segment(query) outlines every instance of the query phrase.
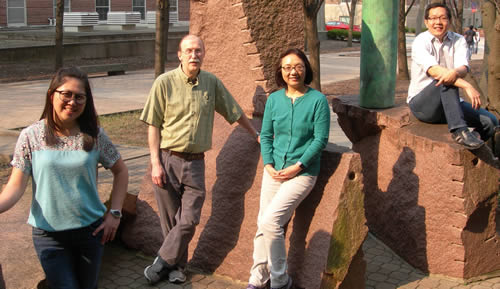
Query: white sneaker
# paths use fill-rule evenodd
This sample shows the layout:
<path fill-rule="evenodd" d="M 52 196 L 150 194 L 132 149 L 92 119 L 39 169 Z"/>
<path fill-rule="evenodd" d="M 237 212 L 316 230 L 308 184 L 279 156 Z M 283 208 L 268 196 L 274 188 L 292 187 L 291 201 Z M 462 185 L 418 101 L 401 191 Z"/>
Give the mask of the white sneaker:
<path fill-rule="evenodd" d="M 168 276 L 169 278 L 169 282 L 172 283 L 183 283 L 186 281 L 186 277 L 185 273 L 181 270 L 176 269 L 171 271 L 170 271 Z"/>

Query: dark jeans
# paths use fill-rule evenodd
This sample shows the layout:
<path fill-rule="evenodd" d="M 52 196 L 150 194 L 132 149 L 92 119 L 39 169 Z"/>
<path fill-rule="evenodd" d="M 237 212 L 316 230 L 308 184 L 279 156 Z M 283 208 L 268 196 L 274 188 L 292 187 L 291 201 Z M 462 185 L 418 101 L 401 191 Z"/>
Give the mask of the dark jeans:
<path fill-rule="evenodd" d="M 196 227 L 199 223 L 206 192 L 205 187 L 205 165 L 204 160 L 196 160 L 188 161 L 161 149 L 161 160 L 166 173 L 167 183 L 162 187 L 153 184 L 154 191 L 158 206 L 160 217 L 160 221 L 164 238 L 163 243 L 157 254 L 170 265 L 183 268 L 187 265 L 188 251 L 188 245 L 194 235 Z"/>
<path fill-rule="evenodd" d="M 447 123 L 450 131 L 465 127 L 473 127 L 481 136 L 482 140 L 487 140 L 494 135 L 495 129 L 499 124 L 498 120 L 493 114 L 482 108 L 478 110 L 473 109 L 471 104 L 464 101 L 460 102 L 458 88 L 454 86 L 449 86 L 441 85 L 437 87 L 434 85 L 438 82 L 435 80 L 414 97 L 411 100 L 409 104 L 410 109 L 417 119 L 424 122 L 431 123 Z"/>
<path fill-rule="evenodd" d="M 83 228 L 77 229 L 53 232 L 49 232 L 38 228 L 33 227 L 32 232 L 33 241 L 35 249 L 45 274 L 48 285 L 51 289 L 67 288 L 68 289 L 93 289 L 97 288 L 98 275 L 101 263 L 104 247 L 100 242 L 102 238 L 102 231 L 96 236 L 92 236 L 92 232 L 104 221 L 100 219 L 89 226 Z"/>

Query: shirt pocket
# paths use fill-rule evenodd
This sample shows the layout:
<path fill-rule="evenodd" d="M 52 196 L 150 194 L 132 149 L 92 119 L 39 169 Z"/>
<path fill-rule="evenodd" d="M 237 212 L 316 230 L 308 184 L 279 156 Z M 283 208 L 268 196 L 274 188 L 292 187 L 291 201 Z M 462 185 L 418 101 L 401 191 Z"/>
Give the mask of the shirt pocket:
<path fill-rule="evenodd" d="M 205 115 L 213 112 L 215 107 L 215 96 L 208 91 L 197 91 L 197 97 L 199 104 L 200 113 Z"/>

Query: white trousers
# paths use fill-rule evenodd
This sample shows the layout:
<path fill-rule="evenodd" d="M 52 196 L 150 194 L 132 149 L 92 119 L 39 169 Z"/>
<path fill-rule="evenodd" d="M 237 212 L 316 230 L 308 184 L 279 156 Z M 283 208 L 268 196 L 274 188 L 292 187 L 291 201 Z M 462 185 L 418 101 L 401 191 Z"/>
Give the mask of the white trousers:
<path fill-rule="evenodd" d="M 317 176 L 298 176 L 286 181 L 275 181 L 264 168 L 260 200 L 260 208 L 258 218 L 258 227 L 254 242 L 254 247 L 253 256 L 254 262 L 250 272 L 251 274 L 249 283 L 260 288 L 264 287 L 270 278 L 272 288 L 279 288 L 284 286 L 288 283 L 287 266 L 287 255 L 285 245 L 284 226 L 290 219 L 294 211 L 310 192 L 316 182 Z"/>

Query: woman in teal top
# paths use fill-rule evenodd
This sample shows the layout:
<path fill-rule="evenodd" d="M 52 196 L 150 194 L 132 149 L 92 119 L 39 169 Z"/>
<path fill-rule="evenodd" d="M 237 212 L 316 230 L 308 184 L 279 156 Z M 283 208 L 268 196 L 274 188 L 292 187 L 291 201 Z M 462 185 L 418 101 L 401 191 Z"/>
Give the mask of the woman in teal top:
<path fill-rule="evenodd" d="M 97 279 L 105 242 L 113 240 L 120 221 L 122 204 L 126 195 L 128 180 L 128 171 L 118 152 L 102 129 L 98 127 L 98 121 L 87 75 L 76 68 L 61 68 L 52 80 L 46 95 L 46 103 L 41 119 L 23 130 L 19 137 L 12 162 L 13 167 L 10 179 L 0 195 L 0 213 L 9 209 L 20 199 L 26 188 L 30 177 L 32 177 L 33 197 L 28 222 L 32 227 L 33 242 L 50 288 L 82 288 L 92 289 L 97 288 Z M 106 208 L 100 200 L 97 190 L 97 168 L 98 162 L 112 171 L 114 179 L 111 195 L 112 199 L 110 212 L 106 213 Z"/>
<path fill-rule="evenodd" d="M 283 227 L 290 219 L 294 211 L 310 192 L 315 184 L 320 168 L 320 156 L 328 141 L 330 120 L 329 106 L 326 97 L 318 91 L 308 86 L 311 82 L 313 77 L 312 72 L 308 59 L 300 49 L 290 49 L 281 55 L 275 75 L 276 83 L 283 88 L 271 94 L 267 101 L 264 114 L 260 138 L 262 155 L 264 166 L 258 221 L 258 228 L 254 241 L 254 261 L 247 289 L 265 288 L 270 280 L 270 287 L 287 289 L 292 287 L 292 281 L 287 273 L 286 252 Z"/>

